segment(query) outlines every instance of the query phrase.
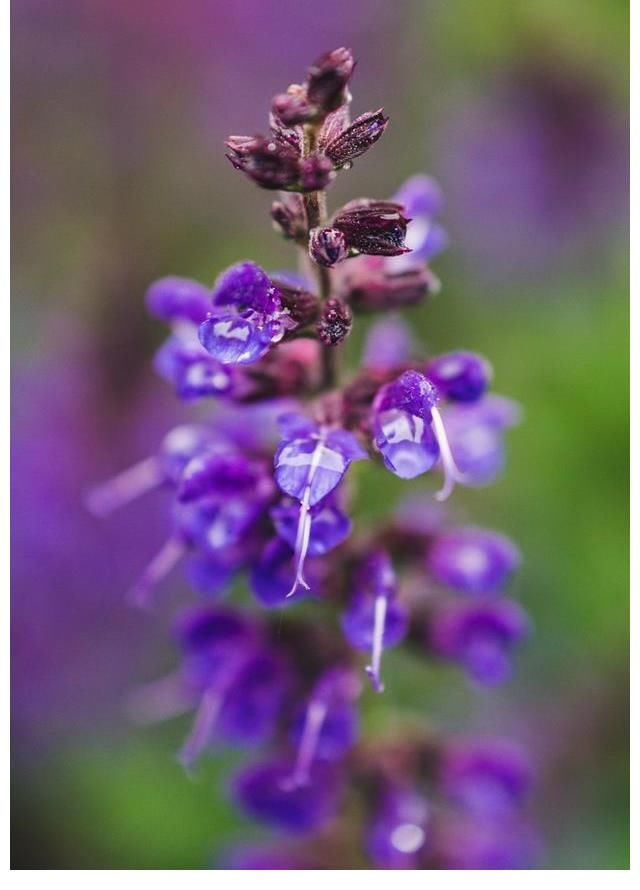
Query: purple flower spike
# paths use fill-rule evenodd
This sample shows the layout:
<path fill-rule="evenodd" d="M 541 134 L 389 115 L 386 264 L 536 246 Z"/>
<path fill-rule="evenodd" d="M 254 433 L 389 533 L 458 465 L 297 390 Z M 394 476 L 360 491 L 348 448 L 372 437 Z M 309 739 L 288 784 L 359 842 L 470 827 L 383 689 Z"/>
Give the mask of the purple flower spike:
<path fill-rule="evenodd" d="M 255 313 L 247 313 L 247 318 L 236 314 L 228 313 L 217 315 L 210 315 L 201 325 L 199 331 L 200 342 L 213 357 L 222 364 L 247 364 L 254 363 L 266 353 L 272 344 L 272 328 L 261 325 L 262 317 Z M 277 339 L 282 337 L 282 331 Z"/>
<path fill-rule="evenodd" d="M 448 746 L 444 755 L 440 775 L 440 783 L 443 791 L 448 797 L 474 814 L 480 816 L 495 817 L 511 813 L 522 805 L 531 787 L 533 779 L 532 767 L 523 749 L 509 741 L 498 739 L 462 741 Z"/>
<path fill-rule="evenodd" d="M 308 552 L 311 529 L 311 509 L 334 490 L 341 481 L 352 461 L 367 458 L 366 453 L 354 435 L 344 430 L 327 428 L 309 424 L 304 418 L 297 421 L 286 414 L 283 425 L 283 438 L 274 458 L 276 480 L 281 490 L 300 501 L 299 518 L 294 549 L 297 563 L 295 581 L 288 595 L 293 595 L 299 588 L 310 589 L 303 575 L 304 561 Z"/>
<path fill-rule="evenodd" d="M 529 623 L 526 615 L 519 605 L 511 601 L 501 600 L 469 604 L 456 604 L 446 608 L 435 615 L 430 624 L 429 641 L 435 652 L 442 657 L 458 662 L 476 682 L 489 686 L 495 686 L 507 680 L 511 673 L 510 653 L 514 646 L 527 634 Z"/>
<path fill-rule="evenodd" d="M 361 565 L 356 578 L 356 591 L 342 617 L 342 629 L 347 639 L 355 648 L 371 652 L 371 662 L 366 671 L 376 692 L 384 692 L 384 686 L 380 677 L 381 661 L 383 650 L 401 642 L 408 630 L 409 617 L 408 610 L 395 599 L 395 578 L 391 564 L 386 553 L 379 551 L 372 554 Z"/>
<path fill-rule="evenodd" d="M 145 298 L 148 311 L 155 316 L 171 323 L 179 321 L 185 321 L 199 324 L 205 319 L 210 306 L 211 294 L 210 289 L 198 282 L 190 279 L 170 276 L 154 282 L 147 291 Z"/>
<path fill-rule="evenodd" d="M 518 549 L 507 537 L 492 531 L 476 528 L 462 528 L 443 533 L 436 537 L 428 552 L 427 561 L 427 568 L 438 582 L 459 592 L 469 594 L 495 594 L 500 592 L 520 563 L 520 555 Z"/>
<path fill-rule="evenodd" d="M 411 788 L 386 788 L 367 834 L 367 850 L 375 866 L 382 869 L 416 869 L 419 865 L 420 856 L 428 842 L 429 807 L 425 799 Z"/>
<path fill-rule="evenodd" d="M 361 691 L 361 683 L 352 671 L 338 668 L 328 671 L 318 682 L 307 705 L 295 720 L 292 733 L 294 740 L 298 745 L 297 757 L 290 781 L 297 786 L 306 785 L 310 779 L 311 768 L 316 760 L 332 762 L 341 759 L 355 743 L 358 735 L 358 718 L 353 703 Z"/>
<path fill-rule="evenodd" d="M 483 395 L 489 384 L 492 374 L 491 368 L 488 362 L 482 357 L 473 353 L 459 351 L 444 354 L 433 359 L 427 364 L 425 371 L 429 379 L 433 382 L 442 398 L 457 402 L 475 402 Z"/>
<path fill-rule="evenodd" d="M 320 828 L 330 821 L 336 814 L 340 800 L 340 783 L 334 768 L 321 763 L 314 764 L 307 783 L 301 786 L 291 782 L 291 765 L 288 761 L 274 760 L 248 767 L 237 776 L 233 786 L 233 796 L 248 815 L 265 824 L 298 835 L 308 834 Z"/>

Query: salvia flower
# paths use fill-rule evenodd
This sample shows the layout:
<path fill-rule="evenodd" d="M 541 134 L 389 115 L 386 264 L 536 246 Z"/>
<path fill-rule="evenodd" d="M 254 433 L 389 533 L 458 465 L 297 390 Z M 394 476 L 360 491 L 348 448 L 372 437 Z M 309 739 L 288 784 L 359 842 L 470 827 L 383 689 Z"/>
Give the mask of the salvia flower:
<path fill-rule="evenodd" d="M 514 648 L 527 634 L 529 627 L 527 616 L 517 603 L 505 600 L 492 600 L 480 602 L 452 604 L 442 609 L 430 619 L 428 641 L 434 652 L 443 658 L 459 663 L 472 680 L 482 685 L 495 686 L 507 680 L 511 674 L 511 655 Z"/>
<path fill-rule="evenodd" d="M 244 364 L 256 362 L 276 343 L 282 339 L 288 329 L 295 328 L 296 324 L 282 304 L 281 294 L 261 268 L 252 262 L 243 262 L 229 268 L 216 282 L 212 297 L 214 307 L 229 307 L 229 311 L 210 313 L 200 326 L 199 333 L 200 341 L 209 354 L 223 364 Z"/>
<path fill-rule="evenodd" d="M 519 550 L 506 536 L 475 526 L 456 527 L 433 498 L 419 494 L 375 525 L 353 521 L 349 510 L 358 477 L 350 464 L 373 457 L 368 482 L 384 467 L 405 482 L 435 470 L 444 476 L 437 502 L 452 494 L 456 483 L 484 486 L 503 469 L 505 431 L 520 420 L 517 403 L 488 392 L 493 370 L 486 359 L 471 351 L 455 350 L 425 358 L 397 312 L 439 291 L 440 283 L 428 265 L 448 244 L 439 220 L 444 200 L 436 181 L 422 174 L 409 179 L 390 200 L 360 198 L 328 213 L 326 189 L 382 137 L 390 121 L 381 108 L 351 118 L 349 88 L 356 63 L 350 50 L 338 47 L 312 63 L 304 79 L 274 96 L 268 111 L 268 135 L 229 136 L 227 158 L 259 187 L 279 192 L 270 209 L 273 226 L 298 250 L 298 271 L 268 273 L 253 261 L 238 262 L 222 272 L 212 286 L 169 275 L 149 286 L 146 307 L 171 330 L 153 362 L 181 400 L 217 399 L 206 420 L 173 428 L 153 454 L 89 494 L 89 507 L 103 517 L 155 487 L 167 497 L 167 537 L 131 591 L 132 602 L 151 607 L 155 589 L 181 561 L 188 583 L 203 600 L 179 618 L 174 632 L 182 657 L 170 674 L 134 690 L 127 705 L 133 720 L 144 723 L 193 714 L 178 760 L 189 770 L 220 743 L 258 750 L 255 761 L 242 767 L 231 783 L 230 795 L 245 814 L 284 837 L 234 858 L 238 868 L 307 868 L 319 864 L 357 866 L 364 860 L 382 869 L 527 867 L 535 858 L 535 841 L 526 813 L 532 773 L 525 755 L 496 739 L 453 739 L 413 722 L 405 731 L 361 732 L 358 700 L 384 691 L 382 668 L 385 650 L 397 646 L 428 669 L 432 657 L 456 664 L 475 685 L 495 686 L 510 677 L 513 651 L 530 629 L 524 609 L 502 595 L 520 562 Z M 369 333 L 359 365 L 345 373 L 341 367 L 344 342 L 364 312 L 384 313 Z M 233 604 L 243 583 L 254 597 L 246 608 Z M 384 705 L 375 708 L 376 721 L 384 721 Z"/>
<path fill-rule="evenodd" d="M 303 575 L 304 562 L 309 548 L 312 520 L 310 510 L 321 502 L 338 486 L 352 462 L 366 458 L 367 454 L 354 435 L 342 429 L 323 427 L 301 415 L 289 414 L 281 417 L 282 440 L 275 455 L 274 461 L 276 482 L 282 491 L 301 502 L 295 544 L 297 566 L 295 580 L 288 595 L 293 595 L 299 588 L 310 589 Z"/>
<path fill-rule="evenodd" d="M 347 608 L 342 617 L 342 629 L 349 642 L 356 648 L 370 652 L 371 659 L 366 671 L 376 692 L 385 691 L 381 676 L 381 662 L 383 650 L 401 642 L 408 630 L 408 610 L 397 600 L 396 577 L 387 553 L 379 551 L 371 554 L 363 560 L 356 573 L 354 589 Z"/>
<path fill-rule="evenodd" d="M 443 532 L 436 536 L 428 551 L 427 560 L 428 570 L 437 581 L 457 592 L 474 595 L 496 594 L 502 591 L 520 563 L 520 554 L 514 543 L 504 535 L 488 530 L 476 528 L 461 528 Z"/>

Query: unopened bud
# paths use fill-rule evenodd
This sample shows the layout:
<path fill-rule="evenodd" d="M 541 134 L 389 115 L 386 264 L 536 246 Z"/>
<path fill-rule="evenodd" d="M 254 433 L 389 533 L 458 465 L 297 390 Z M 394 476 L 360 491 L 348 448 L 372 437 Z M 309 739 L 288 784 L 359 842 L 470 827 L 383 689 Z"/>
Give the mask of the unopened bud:
<path fill-rule="evenodd" d="M 365 153 L 369 148 L 377 142 L 384 132 L 390 119 L 380 110 L 361 115 L 348 127 L 327 144 L 325 152 L 336 167 L 340 167 Z"/>
<path fill-rule="evenodd" d="M 350 49 L 340 48 L 320 56 L 309 69 L 307 79 L 307 92 L 308 100 L 325 114 L 335 110 L 348 101 L 347 85 L 352 75 L 356 63 Z"/>
<path fill-rule="evenodd" d="M 283 127 L 293 127 L 304 123 L 314 118 L 316 114 L 316 109 L 309 101 L 303 88 L 294 84 L 286 93 L 279 94 L 272 98 L 271 109 L 273 114 Z"/>
<path fill-rule="evenodd" d="M 325 156 L 318 153 L 314 153 L 305 159 L 301 164 L 300 180 L 302 188 L 306 191 L 315 191 L 325 189 L 335 177 L 335 175 L 332 162 Z"/>
<path fill-rule="evenodd" d="M 260 136 L 253 137 L 233 136 L 226 142 L 231 153 L 226 156 L 235 168 L 240 170 L 260 186 L 267 189 L 282 189 L 295 186 L 299 182 L 300 171 L 298 155 L 294 149 L 274 139 L 266 139 Z"/>
<path fill-rule="evenodd" d="M 306 218 L 301 196 L 294 193 L 287 193 L 282 200 L 273 202 L 271 209 L 271 217 L 275 225 L 276 230 L 286 238 L 297 240 L 306 236 L 307 230 Z"/>
<path fill-rule="evenodd" d="M 309 241 L 309 253 L 312 260 L 321 266 L 330 267 L 345 259 L 348 253 L 346 239 L 342 232 L 333 228 L 316 228 L 311 231 Z"/>
<path fill-rule="evenodd" d="M 395 256 L 408 252 L 409 248 L 405 246 L 404 241 L 409 220 L 404 217 L 402 206 L 391 201 L 354 201 L 344 207 L 334 217 L 332 225 L 344 234 L 348 248 L 353 248 L 364 254 L 386 256 Z"/>
<path fill-rule="evenodd" d="M 340 344 L 349 334 L 352 326 L 352 313 L 348 306 L 338 298 L 331 298 L 324 305 L 321 317 L 317 325 L 318 336 L 324 345 L 333 346 Z"/>

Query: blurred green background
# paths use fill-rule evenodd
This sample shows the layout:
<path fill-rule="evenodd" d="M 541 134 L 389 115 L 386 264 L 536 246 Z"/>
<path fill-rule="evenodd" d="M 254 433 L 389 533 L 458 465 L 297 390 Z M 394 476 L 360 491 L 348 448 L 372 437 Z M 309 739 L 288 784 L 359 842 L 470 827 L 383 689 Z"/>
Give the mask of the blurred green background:
<path fill-rule="evenodd" d="M 144 313 L 142 295 L 148 282 L 170 272 L 210 281 L 226 264 L 248 256 L 272 269 L 288 264 L 288 248 L 269 230 L 269 197 L 235 176 L 222 154 L 226 134 L 264 129 L 268 98 L 301 75 L 310 60 L 331 46 L 351 45 L 360 61 L 353 86 L 355 113 L 384 105 L 392 122 L 383 140 L 332 189 L 333 207 L 356 195 L 390 196 L 411 172 L 429 171 L 445 189 L 451 248 L 434 265 L 444 287 L 436 300 L 409 315 L 427 350 L 473 349 L 491 356 L 496 390 L 523 403 L 526 421 L 510 435 L 507 473 L 493 488 L 455 494 L 456 513 L 513 535 L 526 557 L 515 591 L 532 616 L 536 632 L 519 658 L 516 678 L 504 691 L 473 693 L 454 669 L 424 667 L 395 652 L 388 655 L 388 696 L 364 714 L 369 726 L 388 726 L 405 713 L 446 728 L 511 733 L 531 747 L 540 770 L 534 808 L 545 846 L 545 868 L 628 868 L 628 300 L 627 178 L 628 4 L 619 0 L 461 0 L 281 2 L 202 0 L 24 0 L 13 4 L 13 444 L 13 866 L 21 868 L 199 868 L 213 865 L 229 846 L 259 834 L 226 803 L 225 779 L 238 754 L 222 751 L 189 780 L 174 760 L 186 723 L 141 729 L 129 725 L 123 706 L 127 690 L 158 675 L 174 658 L 165 621 L 177 599 L 154 619 L 131 613 L 121 602 L 128 585 L 162 540 L 162 521 L 149 503 L 105 529 L 83 514 L 81 495 L 89 484 L 146 455 L 180 413 L 147 364 L 163 333 Z M 404 492 L 400 479 L 365 468 L 357 517 L 379 516 Z M 361 335 L 348 344 L 354 364 Z"/>

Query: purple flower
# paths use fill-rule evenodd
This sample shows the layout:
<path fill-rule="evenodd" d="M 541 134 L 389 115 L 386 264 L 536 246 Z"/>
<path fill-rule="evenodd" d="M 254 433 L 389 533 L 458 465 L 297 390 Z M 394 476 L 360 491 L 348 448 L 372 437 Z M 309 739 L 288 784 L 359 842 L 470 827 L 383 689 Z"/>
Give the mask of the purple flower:
<path fill-rule="evenodd" d="M 443 414 L 452 453 L 457 466 L 464 475 L 466 484 L 480 486 L 492 482 L 502 471 L 504 464 L 504 431 L 520 422 L 521 414 L 519 406 L 513 401 L 497 395 L 490 394 L 471 404 L 453 404 L 446 407 Z"/>
<path fill-rule="evenodd" d="M 486 359 L 473 353 L 461 352 L 447 353 L 430 360 L 426 366 L 425 372 L 430 381 L 434 384 L 441 397 L 456 402 L 476 402 L 485 392 L 490 382 L 492 371 Z"/>
<path fill-rule="evenodd" d="M 351 520 L 336 504 L 331 502 L 331 498 L 327 497 L 309 510 L 310 518 L 310 524 L 308 548 L 308 555 L 312 557 L 323 555 L 342 543 L 350 534 L 352 526 Z M 271 515 L 278 535 L 293 549 L 295 548 L 299 518 L 299 507 L 293 503 L 279 505 L 271 509 Z"/>
<path fill-rule="evenodd" d="M 296 577 L 296 561 L 293 548 L 281 538 L 273 538 L 266 543 L 260 554 L 251 567 L 249 582 L 253 594 L 263 606 L 270 608 L 286 606 L 294 602 L 289 595 Z M 322 576 L 317 560 L 311 560 L 307 566 L 308 574 L 316 591 L 319 586 Z M 303 588 L 301 596 L 309 595 L 309 588 Z"/>
<path fill-rule="evenodd" d="M 420 856 L 428 843 L 430 814 L 427 802 L 419 793 L 410 788 L 400 787 L 385 788 L 367 832 L 367 851 L 375 866 L 382 869 L 415 869 L 419 867 Z"/>
<path fill-rule="evenodd" d="M 513 648 L 528 633 L 529 623 L 526 615 L 517 603 L 503 600 L 465 604 L 453 604 L 439 611 L 431 618 L 429 626 L 429 642 L 435 652 L 442 657 L 458 662 L 467 672 L 472 679 L 481 684 L 491 686 L 501 683 L 508 679 L 511 673 L 510 655 Z"/>
<path fill-rule="evenodd" d="M 452 453 L 443 420 L 436 404 L 439 397 L 438 391 L 430 380 L 418 371 L 408 370 L 394 381 L 382 387 L 375 398 L 372 409 L 375 443 L 388 469 L 400 478 L 411 479 L 431 469 L 440 458 L 444 475 L 444 485 L 436 495 L 437 499 L 444 500 L 450 495 L 456 482 L 464 482 L 465 478 L 457 466 Z"/>
<path fill-rule="evenodd" d="M 383 370 L 389 370 L 400 367 L 409 362 L 414 346 L 414 342 L 410 329 L 398 315 L 387 315 L 381 320 L 372 325 L 368 332 L 363 351 L 362 364 L 367 368 Z"/>
<path fill-rule="evenodd" d="M 461 528 L 444 532 L 436 536 L 428 552 L 427 559 L 427 568 L 436 581 L 461 593 L 479 595 L 500 593 L 520 563 L 520 554 L 513 542 L 503 535 L 492 531 L 478 528 Z"/>
<path fill-rule="evenodd" d="M 205 319 L 209 310 L 211 295 L 210 289 L 198 282 L 190 279 L 170 276 L 158 280 L 148 288 L 145 298 L 148 311 L 156 317 L 170 323 L 184 321 L 199 324 Z"/>
<path fill-rule="evenodd" d="M 260 267 L 250 262 L 241 262 L 227 269 L 217 281 L 212 296 L 215 307 L 229 307 L 232 311 L 210 313 L 199 329 L 199 338 L 206 351 L 222 364 L 249 364 L 256 361 L 267 352 L 272 345 L 280 341 L 286 332 L 297 325 L 283 306 L 280 293 Z"/>
<path fill-rule="evenodd" d="M 406 245 L 412 253 L 396 263 L 399 268 L 421 261 L 428 262 L 448 247 L 449 241 L 447 234 L 435 220 L 441 211 L 444 202 L 441 189 L 431 177 L 424 175 L 416 175 L 405 181 L 393 199 L 403 206 L 406 216 L 410 218 L 406 238 Z"/>
<path fill-rule="evenodd" d="M 300 501 L 299 517 L 294 550 L 297 564 L 295 580 L 288 595 L 293 595 L 300 587 L 310 589 L 303 575 L 304 561 L 308 551 L 311 527 L 311 509 L 318 504 L 334 490 L 342 480 L 351 462 L 366 458 L 366 453 L 354 435 L 342 429 L 322 427 L 302 415 L 288 414 L 281 417 L 282 440 L 276 452 L 274 460 L 276 481 L 283 492 Z"/>
<path fill-rule="evenodd" d="M 501 816 L 521 807 L 532 785 L 533 777 L 531 765 L 523 749 L 509 741 L 497 739 L 463 741 L 448 744 L 442 762 L 439 780 L 442 791 L 446 796 L 475 815 L 487 817 Z"/>
<path fill-rule="evenodd" d="M 375 691 L 381 692 L 385 689 L 380 677 L 382 651 L 401 642 L 408 630 L 408 610 L 396 600 L 396 579 L 388 555 L 382 551 L 376 551 L 365 558 L 357 570 L 355 581 L 355 590 L 342 617 L 342 629 L 350 644 L 359 649 L 371 651 L 371 663 L 366 669 Z"/>
<path fill-rule="evenodd" d="M 341 784 L 338 774 L 332 765 L 317 762 L 311 767 L 307 782 L 299 785 L 291 779 L 291 765 L 287 760 L 276 759 L 250 766 L 241 771 L 233 783 L 233 797 L 248 815 L 265 824 L 292 834 L 304 835 L 317 830 L 332 820 L 336 815 L 340 801 Z"/>

